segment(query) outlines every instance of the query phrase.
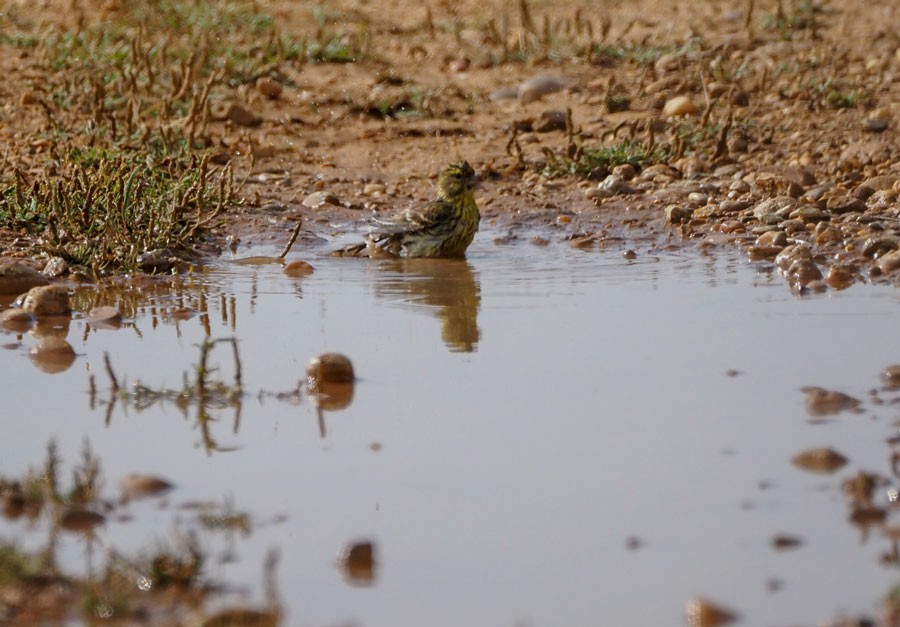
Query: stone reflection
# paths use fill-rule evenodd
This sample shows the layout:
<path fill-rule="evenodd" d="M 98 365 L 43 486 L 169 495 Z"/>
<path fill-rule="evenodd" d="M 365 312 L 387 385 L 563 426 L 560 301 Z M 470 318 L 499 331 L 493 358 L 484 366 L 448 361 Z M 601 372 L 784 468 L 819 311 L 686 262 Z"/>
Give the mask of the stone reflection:
<path fill-rule="evenodd" d="M 378 297 L 389 299 L 400 298 L 412 305 L 428 307 L 440 320 L 442 339 L 451 352 L 475 352 L 480 335 L 477 318 L 480 307 L 480 285 L 471 265 L 464 260 L 446 259 L 403 259 L 382 262 L 379 266 L 382 275 L 376 283 L 375 291 Z"/>
<path fill-rule="evenodd" d="M 346 356 L 336 353 L 326 353 L 310 360 L 307 366 L 307 387 L 310 398 L 317 411 L 319 429 L 321 438 L 326 437 L 325 411 L 339 411 L 348 408 L 353 401 L 355 376 L 351 361 Z"/>

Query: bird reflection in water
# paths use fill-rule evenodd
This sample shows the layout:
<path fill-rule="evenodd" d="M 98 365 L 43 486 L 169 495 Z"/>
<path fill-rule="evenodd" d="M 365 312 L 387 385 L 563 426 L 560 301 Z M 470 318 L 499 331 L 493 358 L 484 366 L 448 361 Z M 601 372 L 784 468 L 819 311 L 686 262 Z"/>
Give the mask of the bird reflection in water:
<path fill-rule="evenodd" d="M 377 265 L 381 275 L 375 285 L 376 296 L 389 300 L 400 299 L 414 306 L 424 306 L 441 320 L 441 333 L 444 342 L 451 352 L 475 352 L 480 335 L 477 318 L 480 307 L 480 285 L 471 265 L 463 259 L 446 259 L 415 258 L 384 261 Z"/>

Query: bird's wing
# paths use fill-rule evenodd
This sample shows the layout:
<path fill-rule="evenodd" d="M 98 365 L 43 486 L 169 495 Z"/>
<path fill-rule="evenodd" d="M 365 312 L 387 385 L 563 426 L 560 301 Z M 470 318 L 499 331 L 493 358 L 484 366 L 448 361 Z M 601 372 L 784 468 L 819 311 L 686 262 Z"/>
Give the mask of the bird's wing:
<path fill-rule="evenodd" d="M 393 216 L 384 218 L 378 217 L 374 219 L 379 225 L 379 232 L 386 234 L 392 234 L 409 231 L 416 231 L 430 228 L 437 224 L 441 224 L 449 219 L 454 211 L 451 203 L 441 200 L 434 200 L 420 206 L 408 209 Z"/>

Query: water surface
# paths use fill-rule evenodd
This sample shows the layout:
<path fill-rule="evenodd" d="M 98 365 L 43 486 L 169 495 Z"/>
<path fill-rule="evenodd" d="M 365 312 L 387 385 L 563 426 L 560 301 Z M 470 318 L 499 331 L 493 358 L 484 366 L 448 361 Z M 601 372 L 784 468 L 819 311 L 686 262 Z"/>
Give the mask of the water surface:
<path fill-rule="evenodd" d="M 80 355 L 71 368 L 53 376 L 33 367 L 27 354 L 35 339 L 6 334 L 0 360 L 7 396 L 0 473 L 9 477 L 39 464 L 52 437 L 68 466 L 76 462 L 86 438 L 100 459 L 113 496 L 117 480 L 134 471 L 164 476 L 178 485 L 165 500 L 129 504 L 130 520 L 113 520 L 98 534 L 103 545 L 134 551 L 179 532 L 182 502 L 223 498 L 253 517 L 253 532 L 212 534 L 202 540 L 215 557 L 207 574 L 237 585 L 240 599 L 262 603 L 262 566 L 267 549 L 279 549 L 278 585 L 288 625 L 441 626 L 678 624 L 689 597 L 706 596 L 741 613 L 747 625 L 808 623 L 848 613 L 871 613 L 898 577 L 878 559 L 891 546 L 876 530 L 865 537 L 848 520 L 839 480 L 863 469 L 886 474 L 897 408 L 865 402 L 864 411 L 811 422 L 800 387 L 819 384 L 866 400 L 884 367 L 900 361 L 897 325 L 900 297 L 895 289 L 861 285 L 844 292 L 799 298 L 778 277 L 724 253 L 642 251 L 630 262 L 617 251 L 586 251 L 521 243 L 502 247 L 480 238 L 466 261 L 375 261 L 304 256 L 317 270 L 305 279 L 287 278 L 278 264 L 245 264 L 229 258 L 177 284 L 103 296 L 133 315 L 121 330 L 94 330 L 80 317 L 72 321 L 66 337 Z M 107 404 L 103 354 L 107 351 L 119 379 L 176 389 L 191 372 L 205 338 L 237 337 L 246 396 L 240 407 L 213 408 L 204 434 L 194 406 Z M 327 350 L 349 355 L 359 377 L 349 406 L 319 413 L 304 389 L 298 402 L 275 396 L 296 389 L 308 359 Z M 335 564 L 338 549 L 357 538 L 374 541 L 378 558 L 377 579 L 371 587 L 348 584 Z M 789 462 L 799 450 L 832 445 L 851 461 L 833 477 L 803 472 Z M 0 537 L 31 543 L 38 532 L 19 523 L 3 523 Z M 230 347 L 218 346 L 210 359 L 227 381 L 233 369 Z M 70 538 L 63 549 L 73 568 L 88 568 L 82 543 Z M 804 543 L 793 551 L 774 551 L 770 542 L 778 532 L 800 536 Z M 93 409 L 88 392 L 91 373 L 99 390 Z M 197 314 L 180 320 L 185 306 Z"/>

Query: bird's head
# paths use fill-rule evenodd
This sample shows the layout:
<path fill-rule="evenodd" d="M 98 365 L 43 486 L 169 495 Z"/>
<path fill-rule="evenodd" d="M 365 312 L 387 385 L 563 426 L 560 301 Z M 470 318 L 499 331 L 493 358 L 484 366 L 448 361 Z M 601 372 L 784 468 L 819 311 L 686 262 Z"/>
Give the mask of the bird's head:
<path fill-rule="evenodd" d="M 476 181 L 475 171 L 467 161 L 461 161 L 447 166 L 440 175 L 438 181 L 438 192 L 440 197 L 445 198 L 454 198 L 469 192 L 475 187 Z"/>

